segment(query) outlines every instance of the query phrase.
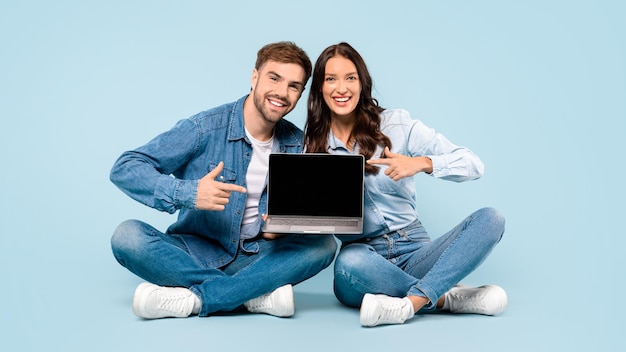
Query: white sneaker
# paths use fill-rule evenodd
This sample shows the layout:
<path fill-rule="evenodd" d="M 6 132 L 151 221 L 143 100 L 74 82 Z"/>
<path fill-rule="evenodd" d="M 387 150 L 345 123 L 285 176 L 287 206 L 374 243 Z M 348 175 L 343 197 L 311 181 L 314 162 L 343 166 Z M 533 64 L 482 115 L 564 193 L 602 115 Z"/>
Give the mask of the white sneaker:
<path fill-rule="evenodd" d="M 383 324 L 401 324 L 414 316 L 414 309 L 411 301 L 407 298 L 402 298 L 392 297 L 381 294 L 376 295 L 367 293 L 363 298 L 360 310 L 360 322 L 362 326 L 371 327 Z"/>
<path fill-rule="evenodd" d="M 293 315 L 295 311 L 294 302 L 293 289 L 291 284 L 282 286 L 271 292 L 250 300 L 243 305 L 252 313 L 263 313 L 279 317 L 289 317 Z"/>
<path fill-rule="evenodd" d="M 486 285 L 478 287 L 471 287 L 463 285 L 457 285 L 445 294 L 445 300 L 447 300 L 450 311 L 454 313 L 468 313 L 488 315 L 496 315 L 504 311 L 508 305 L 508 301 L 506 293 L 501 287 L 494 285 Z"/>
<path fill-rule="evenodd" d="M 152 319 L 170 317 L 187 317 L 191 314 L 194 304 L 194 295 L 189 289 L 180 287 L 164 287 L 149 283 L 143 282 L 136 288 L 132 306 L 134 314 L 141 318 Z"/>

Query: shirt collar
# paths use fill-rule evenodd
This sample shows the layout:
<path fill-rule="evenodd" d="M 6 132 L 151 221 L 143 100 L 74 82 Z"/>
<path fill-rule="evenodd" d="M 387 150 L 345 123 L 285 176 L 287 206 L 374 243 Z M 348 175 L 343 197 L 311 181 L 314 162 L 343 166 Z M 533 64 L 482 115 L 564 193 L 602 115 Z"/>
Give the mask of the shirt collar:
<path fill-rule="evenodd" d="M 331 129 L 329 133 L 327 151 L 330 152 L 337 151 L 335 150 L 341 149 L 346 151 L 350 153 L 356 152 L 358 152 L 358 146 L 355 142 L 354 144 L 351 152 L 350 151 L 341 140 L 335 137 Z"/>

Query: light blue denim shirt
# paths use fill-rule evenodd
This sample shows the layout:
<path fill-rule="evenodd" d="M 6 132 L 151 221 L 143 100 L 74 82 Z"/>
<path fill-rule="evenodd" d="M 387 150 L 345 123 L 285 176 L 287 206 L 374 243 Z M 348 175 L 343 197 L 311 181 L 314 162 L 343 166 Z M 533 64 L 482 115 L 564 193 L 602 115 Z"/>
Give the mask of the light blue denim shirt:
<path fill-rule="evenodd" d="M 158 210 L 170 213 L 179 212 L 177 221 L 167 229 L 167 233 L 181 235 L 195 260 L 209 267 L 219 267 L 230 262 L 237 250 L 240 238 L 240 229 L 247 195 L 234 191 L 224 211 L 206 211 L 196 210 L 196 198 L 199 180 L 216 167 L 220 161 L 224 161 L 224 169 L 216 179 L 222 182 L 237 184 L 246 187 L 246 173 L 252 154 L 252 146 L 245 133 L 243 115 L 244 96 L 238 100 L 200 113 L 178 122 L 172 129 L 159 135 L 144 145 L 134 150 L 124 152 L 114 164 L 110 174 L 111 181 L 125 193 L 141 203 Z M 301 153 L 303 146 L 303 132 L 289 121 L 283 119 L 275 125 L 275 152 Z M 259 214 L 265 214 L 267 207 L 267 194 L 264 190 L 259 203 Z"/>
<path fill-rule="evenodd" d="M 398 109 L 391 109 L 381 112 L 381 131 L 390 138 L 392 145 L 391 152 L 413 157 L 418 156 L 425 156 L 431 158 L 433 165 L 431 176 L 451 181 L 460 182 L 476 179 L 482 176 L 484 169 L 483 163 L 475 154 L 465 147 L 455 145 L 444 136 L 433 129 L 428 127 L 420 121 L 412 119 L 406 110 Z M 411 177 L 395 181 L 384 174 L 385 166 L 380 164 L 381 169 L 377 175 L 365 175 L 364 228 L 362 235 L 342 235 L 336 236 L 343 241 L 351 241 L 364 237 L 373 237 L 401 229 L 418 220 L 416 197 L 415 180 Z M 334 136 L 331 131 L 329 138 L 328 152 L 340 154 L 350 153 L 343 143 Z M 384 148 L 379 146 L 371 159 L 379 158 Z M 359 147 L 355 145 L 351 153 L 358 153 Z"/>

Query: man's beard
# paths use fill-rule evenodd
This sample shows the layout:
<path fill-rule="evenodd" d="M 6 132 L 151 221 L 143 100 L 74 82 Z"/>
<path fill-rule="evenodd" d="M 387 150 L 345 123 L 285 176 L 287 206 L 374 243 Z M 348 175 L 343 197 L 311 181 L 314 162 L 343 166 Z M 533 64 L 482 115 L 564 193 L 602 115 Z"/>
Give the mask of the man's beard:
<path fill-rule="evenodd" d="M 272 98 L 283 103 L 288 107 L 292 106 L 291 105 L 288 99 L 281 97 L 277 95 L 261 96 L 257 94 L 255 89 L 255 93 L 253 95 L 253 101 L 256 108 L 260 114 L 263 119 L 269 122 L 275 123 L 282 119 L 282 118 L 292 110 L 288 108 L 283 114 L 274 110 L 272 110 L 265 105 L 270 104 L 267 100 L 267 98 Z"/>

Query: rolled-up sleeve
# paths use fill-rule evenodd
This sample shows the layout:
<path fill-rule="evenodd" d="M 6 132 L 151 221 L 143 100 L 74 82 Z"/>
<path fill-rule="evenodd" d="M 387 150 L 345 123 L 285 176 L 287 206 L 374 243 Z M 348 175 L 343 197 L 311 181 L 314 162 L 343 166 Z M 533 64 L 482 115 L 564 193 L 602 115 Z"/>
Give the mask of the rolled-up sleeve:
<path fill-rule="evenodd" d="M 183 119 L 170 130 L 158 136 L 146 144 L 134 150 L 124 152 L 115 162 L 110 173 L 110 180 L 121 190 L 130 197 L 143 204 L 161 211 L 172 213 L 181 208 L 195 208 L 198 180 L 191 180 L 176 178 L 172 175 L 187 163 L 198 149 L 199 138 L 197 129 L 193 122 Z"/>
<path fill-rule="evenodd" d="M 484 165 L 480 158 L 468 148 L 454 144 L 442 134 L 427 126 L 422 121 L 412 119 L 407 111 L 400 109 L 388 111 L 385 118 L 387 127 L 383 132 L 388 134 L 393 142 L 406 140 L 405 151 L 408 156 L 424 156 L 430 158 L 433 164 L 433 171 L 430 175 L 434 177 L 457 182 L 469 181 L 480 178 L 484 172 Z M 402 136 L 398 136 L 401 132 Z"/>

